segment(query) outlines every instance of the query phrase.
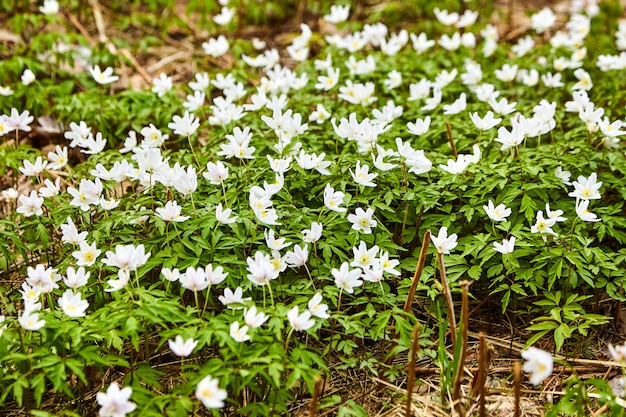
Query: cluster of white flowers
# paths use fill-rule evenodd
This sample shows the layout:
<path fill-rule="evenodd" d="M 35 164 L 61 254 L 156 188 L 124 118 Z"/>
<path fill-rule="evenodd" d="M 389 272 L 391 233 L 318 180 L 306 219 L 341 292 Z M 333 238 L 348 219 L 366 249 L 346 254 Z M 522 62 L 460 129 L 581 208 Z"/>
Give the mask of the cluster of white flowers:
<path fill-rule="evenodd" d="M 531 29 L 549 40 L 553 57 L 504 64 L 488 74 L 479 61 L 489 59 L 499 48 L 519 58 L 533 55 L 537 37 L 526 34 L 506 51 L 495 26 L 488 24 L 474 34 L 478 11 L 456 12 L 434 8 L 434 16 L 448 30 L 435 40 L 425 33 L 391 32 L 383 23 L 364 25 L 363 30 L 340 34 L 333 29 L 349 18 L 350 6 L 332 5 L 324 19 L 334 34 L 325 36 L 326 43 L 345 54 L 341 63 L 329 53 L 313 62 L 314 74 L 282 66 L 280 53 L 257 39 L 253 44 L 259 55 L 238 57 L 261 76 L 251 89 L 233 73 L 196 73 L 184 92 L 183 115 L 174 115 L 165 128 L 151 124 L 128 132 L 116 161 L 108 164 L 106 157 L 89 172 L 90 176 L 65 184 L 60 178 L 69 171 L 69 149 L 78 148 L 87 156 L 103 153 L 108 141 L 84 121 L 71 122 L 66 132 L 67 146 L 58 145 L 46 155 L 23 160 L 19 172 L 38 181 L 37 189 L 22 195 L 14 188 L 1 191 L 4 199 L 15 204 L 15 211 L 24 217 L 43 216 L 47 205 L 57 196 L 66 196 L 77 213 L 60 226 L 62 243 L 73 246 L 64 276 L 44 264 L 29 268 L 21 290 L 24 306 L 17 319 L 24 329 L 35 332 L 45 326 L 41 311 L 41 296 L 66 285 L 58 301 L 59 310 L 72 319 L 84 317 L 90 305 L 81 292 L 90 279 L 90 268 L 99 263 L 113 278 L 108 280 L 108 292 L 122 291 L 151 255 L 142 244 L 117 244 L 103 255 L 96 236 L 90 235 L 81 215 L 116 209 L 126 188 L 145 192 L 163 185 L 168 191 L 168 198 L 146 213 L 169 224 L 196 220 L 198 214 L 185 203 L 200 189 L 216 186 L 225 198 L 205 208 L 214 212 L 216 227 L 236 228 L 251 220 L 264 229 L 265 244 L 245 258 L 248 281 L 265 290 L 289 268 L 309 273 L 310 258 L 330 227 L 330 220 L 350 227 L 355 235 L 370 239 L 379 225 L 374 206 L 346 194 L 351 187 L 365 193 L 379 187 L 386 171 L 401 170 L 409 182 L 409 174 L 427 177 L 433 170 L 447 178 L 465 175 L 481 163 L 482 151 L 478 139 L 452 158 L 422 149 L 439 125 L 439 114 L 467 118 L 481 135 L 491 135 L 501 152 L 516 152 L 529 139 L 553 134 L 559 110 L 576 113 L 590 135 L 597 135 L 608 150 L 619 147 L 625 121 L 593 103 L 594 86 L 585 43 L 598 2 L 574 0 L 565 27 L 558 30 L 556 13 L 547 7 L 529 17 Z M 353 258 L 330 270 L 338 291 L 353 294 L 358 287 L 382 281 L 386 275 L 400 276 L 398 260 L 369 239 L 351 247 Z M 462 48 L 480 51 L 457 67 L 443 68 L 436 74 L 419 78 L 382 65 L 370 51 L 393 57 L 406 48 L 416 57 L 436 48 L 450 54 Z M 280 231 L 290 214 L 284 188 L 301 172 L 322 178 L 324 187 L 310 193 L 322 211 L 317 221 L 309 221 L 297 231 Z M 193 140 L 206 126 L 220 126 L 227 133 L 216 154 L 205 166 L 170 164 L 166 147 L 172 135 Z M 239 288 L 224 288 L 219 300 L 228 309 L 245 308 L 243 318 L 230 322 L 230 336 L 240 344 L 253 340 L 255 330 L 270 318 Z M 308 133 L 332 126 L 337 143 L 356 147 L 360 159 L 345 168 L 348 185 L 333 180 L 334 157 L 320 152 L 306 138 Z M 197 294 L 225 281 L 229 274 L 221 265 L 192 266 L 182 272 L 174 267 L 160 270 L 165 279 Z M 599 216 L 589 211 L 590 201 L 600 199 L 601 182 L 595 172 L 569 183 L 571 173 L 560 168 L 553 175 L 574 189 L 567 195 L 575 199 L 575 214 L 583 222 L 599 222 Z M 500 87 L 533 87 L 541 85 L 551 89 L 567 88 L 573 98 L 561 108 L 558 102 L 541 99 L 524 115 L 518 108 L 519 95 L 506 97 Z M 294 331 L 306 331 L 330 316 L 322 287 L 308 302 L 304 312 L 301 305 L 292 305 L 285 317 Z M 248 184 L 244 190 L 250 209 L 235 213 L 225 191 L 234 184 L 233 176 L 246 175 L 245 166 L 253 160 L 272 176 Z M 129 399 L 133 392 L 114 383 L 97 395 L 101 416 L 132 413 L 136 406 Z M 291 94 L 306 88 L 321 95 L 333 95 L 346 111 L 333 117 L 333 104 L 314 102 L 308 115 L 290 109 Z M 29 132 L 34 119 L 28 111 L 13 110 L 0 116 L 0 135 L 19 141 L 19 132 Z M 604 72 L 626 69 L 626 23 L 621 23 L 614 39 L 619 55 L 600 55 L 594 65 Z M 552 210 L 549 203 L 536 213 L 530 233 L 558 236 L 553 226 L 566 220 L 563 209 Z M 545 379 L 552 369 L 552 358 L 532 347 L 522 354 L 534 385 Z M 308 61 L 315 33 L 304 23 L 286 48 L 290 61 Z M 208 408 L 223 407 L 227 394 L 209 375 L 198 383 L 196 396 Z M 235 51 L 226 35 L 219 35 L 201 44 L 210 61 L 219 61 Z M 457 247 L 459 237 L 444 226 L 431 238 L 438 253 L 448 254 Z M 488 200 L 482 208 L 491 222 L 507 222 L 513 212 L 505 203 Z M 175 77 L 162 73 L 152 79 L 151 92 L 162 100 L 175 91 Z M 120 80 L 112 67 L 88 66 L 93 82 L 107 87 Z M 189 357 L 200 342 L 178 335 L 167 344 L 176 356 Z M 494 250 L 505 255 L 514 252 L 517 230 L 492 243 Z M 229 26 L 237 10 L 220 0 L 221 11 L 212 17 L 217 26 Z M 39 10 L 50 19 L 60 10 L 57 0 L 45 0 Z M 25 87 L 38 80 L 28 67 L 19 76 Z M 412 120 L 402 124 L 392 143 L 387 137 L 407 114 Z M 254 146 L 260 135 L 273 138 L 272 146 Z M 263 128 L 247 123 L 251 115 L 259 115 Z M 0 85 L 0 96 L 13 95 L 13 88 Z M 381 92 L 390 92 L 394 99 L 379 103 Z M 289 241 L 284 237 L 297 232 L 302 241 Z M 150 218 L 142 216 L 128 222 L 142 223 Z M 400 101 L 396 96 L 405 91 L 409 94 Z"/>

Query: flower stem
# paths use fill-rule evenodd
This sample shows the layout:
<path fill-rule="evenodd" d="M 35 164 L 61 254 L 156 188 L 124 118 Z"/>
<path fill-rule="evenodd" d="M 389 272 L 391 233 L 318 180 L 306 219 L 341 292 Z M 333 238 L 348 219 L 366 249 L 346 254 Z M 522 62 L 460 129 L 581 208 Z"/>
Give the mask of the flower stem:
<path fill-rule="evenodd" d="M 340 313 L 341 301 L 342 296 L 343 288 L 340 288 L 338 299 L 337 308 L 337 314 L 339 314 Z"/>
<path fill-rule="evenodd" d="M 304 266 L 310 280 L 312 285 L 313 285 L 314 290 L 316 290 L 316 287 L 311 274 L 308 267 L 306 263 L 305 262 Z"/>
<path fill-rule="evenodd" d="M 269 291 L 270 297 L 271 302 L 273 310 L 275 307 L 274 299 L 273 297 L 273 293 L 271 288 L 271 284 L 268 282 L 267 286 Z"/>
<path fill-rule="evenodd" d="M 191 136 L 187 136 L 188 143 L 194 159 L 198 167 L 200 167 L 200 164 L 197 158 L 193 145 L 191 140 Z"/>

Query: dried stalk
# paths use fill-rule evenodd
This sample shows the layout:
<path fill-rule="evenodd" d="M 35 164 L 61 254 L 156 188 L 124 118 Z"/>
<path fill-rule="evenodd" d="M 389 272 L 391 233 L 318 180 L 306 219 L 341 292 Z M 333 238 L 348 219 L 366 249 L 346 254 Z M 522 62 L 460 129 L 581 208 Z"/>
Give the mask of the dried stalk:
<path fill-rule="evenodd" d="M 485 401 L 486 397 L 485 388 L 486 378 L 489 372 L 490 361 L 491 357 L 491 351 L 487 344 L 485 335 L 481 332 L 479 335 L 479 362 L 475 377 L 472 381 L 471 387 L 472 397 L 474 400 L 478 399 L 479 413 L 479 417 L 485 417 Z"/>
<path fill-rule="evenodd" d="M 319 400 L 323 386 L 324 382 L 323 377 L 322 379 L 319 375 L 314 378 L 314 388 L 311 402 L 309 406 L 309 417 L 315 417 L 318 413 Z"/>
<path fill-rule="evenodd" d="M 449 121 L 446 121 L 446 129 L 447 137 L 452 149 L 453 153 L 455 159 L 458 159 L 458 153 L 454 140 L 452 133 L 451 125 L 450 125 Z"/>
<path fill-rule="evenodd" d="M 417 357 L 417 353 L 419 350 L 419 336 L 420 324 L 417 322 L 413 330 L 411 350 L 410 349 L 408 368 L 408 377 L 406 389 L 407 391 L 407 399 L 405 415 L 407 417 L 411 417 L 412 413 L 412 395 L 415 379 L 415 364 Z"/>
<path fill-rule="evenodd" d="M 417 284 L 419 283 L 425 264 L 425 260 L 428 248 L 430 244 L 430 238 L 431 234 L 430 230 L 427 230 L 424 235 L 421 249 L 409 293 L 406 300 L 404 305 L 403 310 L 407 313 L 411 312 L 411 306 L 413 302 L 415 295 Z"/>
<path fill-rule="evenodd" d="M 440 273 L 443 289 L 443 294 L 445 299 L 448 312 L 448 316 L 449 320 L 452 344 L 454 346 L 456 343 L 457 327 L 452 297 L 449 286 L 447 280 L 447 276 L 442 252 L 438 251 L 437 256 L 439 263 L 440 269 Z"/>
<path fill-rule="evenodd" d="M 513 364 L 514 382 L 514 410 L 515 408 L 514 415 L 516 417 L 521 417 L 521 411 L 520 404 L 521 394 L 522 372 L 522 367 L 520 362 L 516 362 Z"/>

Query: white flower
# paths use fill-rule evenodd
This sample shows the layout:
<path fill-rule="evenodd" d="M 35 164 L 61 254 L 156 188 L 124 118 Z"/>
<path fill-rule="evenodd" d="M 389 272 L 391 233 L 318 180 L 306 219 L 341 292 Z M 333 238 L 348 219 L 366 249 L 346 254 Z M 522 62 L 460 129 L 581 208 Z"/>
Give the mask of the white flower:
<path fill-rule="evenodd" d="M 597 215 L 588 211 L 589 200 L 579 200 L 576 206 L 576 212 L 579 218 L 584 221 L 589 222 L 597 222 L 601 220 Z"/>
<path fill-rule="evenodd" d="M 43 213 L 42 205 L 44 201 L 44 198 L 38 196 L 37 192 L 33 190 L 28 197 L 26 196 L 20 196 L 19 199 L 20 206 L 19 206 L 16 211 L 22 214 L 26 217 L 29 217 L 33 215 L 41 216 Z"/>
<path fill-rule="evenodd" d="M 309 243 L 315 243 L 322 237 L 323 227 L 322 223 L 317 222 L 313 222 L 310 229 L 306 229 L 302 231 L 303 237 L 303 241 Z"/>
<path fill-rule="evenodd" d="M 200 123 L 199 119 L 192 114 L 186 111 L 182 117 L 175 115 L 173 117 L 173 121 L 168 124 L 168 128 L 172 129 L 175 134 L 188 137 L 194 134 L 199 127 Z"/>
<path fill-rule="evenodd" d="M 523 367 L 523 371 L 527 373 L 531 373 L 529 380 L 530 384 L 537 385 L 551 375 L 553 368 L 553 357 L 547 352 L 533 347 L 529 347 L 520 354 L 525 360 Z"/>
<path fill-rule="evenodd" d="M 494 242 L 494 249 L 498 252 L 502 254 L 506 254 L 511 253 L 514 251 L 514 247 L 516 238 L 513 236 L 509 239 L 503 239 L 503 243 Z"/>
<path fill-rule="evenodd" d="M 294 306 L 288 313 L 288 319 L 291 326 L 294 330 L 299 331 L 303 331 L 307 330 L 312 327 L 315 323 L 315 321 L 311 319 L 311 311 L 306 311 L 299 315 L 299 310 L 298 306 Z"/>
<path fill-rule="evenodd" d="M 53 15 L 58 13 L 59 9 L 59 4 L 57 0 L 44 0 L 43 4 L 39 9 L 42 14 L 49 15 Z"/>
<path fill-rule="evenodd" d="M 85 312 L 89 305 L 87 301 L 83 300 L 80 293 L 74 293 L 68 289 L 62 295 L 58 302 L 60 307 L 67 316 L 72 318 L 81 317 L 85 317 Z"/>
<path fill-rule="evenodd" d="M 551 221 L 558 222 L 563 222 L 567 220 L 567 218 L 561 216 L 565 213 L 561 210 L 551 210 L 550 208 L 550 204 L 546 202 L 546 215 Z"/>
<path fill-rule="evenodd" d="M 511 214 L 511 209 L 506 207 L 503 203 L 499 205 L 494 207 L 493 201 L 489 200 L 487 205 L 482 207 L 491 220 L 496 221 L 506 221 L 508 216 Z"/>
<path fill-rule="evenodd" d="M 324 20 L 330 23 L 337 24 L 346 21 L 348 18 L 350 10 L 350 4 L 342 6 L 343 5 L 330 5 L 330 14 L 324 16 Z"/>
<path fill-rule="evenodd" d="M 425 51 L 430 48 L 435 44 L 435 40 L 429 40 L 424 32 L 423 32 L 418 35 L 412 33 L 409 35 L 412 42 L 413 49 L 419 54 L 423 53 Z"/>
<path fill-rule="evenodd" d="M 274 230 L 270 229 L 266 229 L 264 232 L 265 241 L 268 248 L 273 251 L 274 250 L 280 251 L 284 248 L 288 247 L 293 243 L 289 242 L 286 242 L 286 238 L 276 238 Z"/>
<path fill-rule="evenodd" d="M 19 196 L 19 195 L 18 191 L 14 188 L 9 188 L 7 189 L 2 191 L 2 193 L 1 193 L 5 200 L 9 202 L 13 202 L 17 200 Z"/>
<path fill-rule="evenodd" d="M 399 276 L 402 274 L 394 268 L 399 265 L 400 261 L 395 259 L 389 260 L 389 253 L 385 251 L 381 251 L 380 255 L 378 259 L 378 262 L 383 269 L 384 272 L 397 276 Z"/>
<path fill-rule="evenodd" d="M 354 214 L 348 215 L 348 219 L 352 224 L 352 229 L 359 231 L 362 230 L 366 234 L 372 234 L 372 228 L 377 227 L 377 221 L 373 219 L 374 212 L 372 208 L 367 208 L 367 212 L 362 209 L 363 208 L 357 207 Z"/>
<path fill-rule="evenodd" d="M 27 86 L 29 85 L 36 80 L 36 78 L 33 72 L 29 69 L 25 69 L 21 76 L 21 80 L 23 84 L 23 85 Z"/>
<path fill-rule="evenodd" d="M 103 137 L 101 132 L 97 132 L 95 136 L 91 134 L 83 141 L 84 142 L 78 145 L 83 148 L 80 152 L 87 154 L 98 154 L 103 150 L 106 145 L 106 141 Z"/>
<path fill-rule="evenodd" d="M 469 165 L 471 161 L 463 154 L 459 154 L 456 161 L 452 159 L 448 159 L 446 166 L 441 164 L 438 166 L 443 170 L 449 173 L 454 175 L 462 173 Z"/>
<path fill-rule="evenodd" d="M 118 80 L 120 77 L 113 75 L 113 68 L 108 67 L 103 71 L 101 71 L 100 67 L 97 65 L 93 67 L 88 67 L 88 69 L 94 79 L 98 84 L 105 85 L 110 84 Z"/>
<path fill-rule="evenodd" d="M 62 241 L 66 243 L 75 244 L 79 244 L 85 240 L 88 233 L 87 231 L 79 233 L 72 219 L 69 216 L 66 224 L 62 224 L 60 227 L 62 231 Z"/>
<path fill-rule="evenodd" d="M 174 282 L 178 281 L 180 279 L 181 275 L 181 274 L 178 268 L 171 269 L 169 268 L 162 268 L 161 273 L 167 281 Z"/>
<path fill-rule="evenodd" d="M 407 122 L 407 128 L 408 132 L 418 136 L 422 135 L 428 132 L 430 126 L 431 120 L 430 116 L 427 116 L 423 119 L 416 119 L 414 124 L 413 122 Z"/>
<path fill-rule="evenodd" d="M 594 172 L 588 177 L 579 176 L 577 180 L 572 183 L 575 188 L 575 190 L 569 193 L 568 196 L 573 197 L 584 200 L 595 199 L 600 199 L 601 197 L 599 190 L 603 183 L 601 182 L 597 182 L 597 174 Z"/>
<path fill-rule="evenodd" d="M 383 83 L 388 90 L 392 90 L 396 88 L 401 85 L 402 81 L 402 75 L 399 71 L 395 70 L 391 70 L 387 75 L 387 79 L 384 80 Z"/>
<path fill-rule="evenodd" d="M 23 167 L 20 167 L 19 170 L 21 172 L 26 176 L 36 176 L 40 174 L 46 167 L 48 163 L 48 161 L 43 160 L 43 158 L 39 156 L 36 159 L 34 164 L 27 160 L 23 160 Z"/>
<path fill-rule="evenodd" d="M 51 170 L 59 170 L 67 165 L 68 159 L 68 151 L 67 147 L 61 147 L 57 145 L 54 152 L 50 152 L 46 155 L 50 161 L 47 168 Z"/>
<path fill-rule="evenodd" d="M 10 96 L 15 92 L 8 86 L 4 86 L 0 85 L 0 96 Z"/>
<path fill-rule="evenodd" d="M 60 191 L 60 177 L 57 177 L 54 183 L 48 179 L 45 179 L 44 183 L 44 187 L 39 189 L 39 194 L 41 197 L 48 198 L 58 195 Z"/>
<path fill-rule="evenodd" d="M 92 266 L 96 261 L 98 257 L 101 253 L 101 250 L 97 249 L 95 242 L 90 245 L 85 241 L 81 241 L 80 244 L 80 250 L 73 252 L 72 255 L 77 261 L 77 266 Z"/>
<path fill-rule="evenodd" d="M 121 268 L 117 273 L 118 279 L 111 279 L 106 282 L 111 287 L 105 290 L 105 292 L 115 292 L 120 290 L 124 288 L 128 283 L 130 279 L 130 272 Z"/>
<path fill-rule="evenodd" d="M 625 363 L 626 363 L 626 344 L 615 346 L 611 344 L 608 345 L 609 352 L 611 355 L 614 361 Z"/>
<path fill-rule="evenodd" d="M 328 91 L 335 87 L 339 80 L 339 69 L 331 67 L 327 69 L 327 75 L 321 75 L 317 77 L 318 82 L 315 86 L 316 89 L 321 90 Z"/>
<path fill-rule="evenodd" d="M 189 87 L 194 91 L 199 91 L 203 92 L 209 88 L 210 84 L 210 80 L 209 75 L 205 72 L 201 72 L 203 73 L 196 73 L 195 76 L 195 81 L 193 81 L 189 83 Z"/>
<path fill-rule="evenodd" d="M 322 124 L 322 123 L 330 118 L 331 114 L 326 110 L 322 104 L 317 104 L 316 109 L 316 110 L 312 112 L 309 116 L 308 120 L 312 122 L 316 122 L 318 124 Z"/>
<path fill-rule="evenodd" d="M 40 329 L 45 326 L 45 321 L 39 319 L 39 313 L 32 311 L 24 311 L 22 315 L 18 316 L 18 321 L 21 327 L 29 331 L 36 331 Z"/>
<path fill-rule="evenodd" d="M 196 391 L 196 397 L 208 408 L 220 408 L 224 406 L 224 401 L 227 397 L 227 392 L 224 390 L 219 388 L 219 381 L 209 376 L 205 376 L 198 384 Z"/>
<path fill-rule="evenodd" d="M 230 46 L 227 39 L 222 35 L 217 38 L 210 38 L 208 42 L 203 42 L 202 47 L 206 54 L 216 58 L 221 56 L 227 53 Z"/>
<path fill-rule="evenodd" d="M 129 401 L 132 394 L 132 390 L 130 387 L 126 387 L 120 390 L 119 386 L 114 382 L 109 387 L 106 393 L 98 392 L 96 396 L 97 401 L 101 408 L 99 411 L 99 417 L 123 417 L 127 414 L 135 410 L 136 404 Z"/>
<path fill-rule="evenodd" d="M 185 340 L 179 335 L 177 335 L 174 340 L 169 339 L 168 344 L 172 352 L 177 356 L 182 357 L 186 357 L 190 356 L 193 350 L 197 346 L 198 342 L 192 338 Z"/>
<path fill-rule="evenodd" d="M 459 18 L 459 19 L 457 23 L 457 27 L 461 28 L 468 27 L 474 24 L 478 16 L 479 12 L 466 9 L 464 13 Z"/>
<path fill-rule="evenodd" d="M 90 276 L 90 272 L 86 272 L 82 266 L 77 270 L 70 266 L 66 271 L 66 277 L 64 280 L 64 282 L 69 288 L 76 289 L 86 285 Z"/>
<path fill-rule="evenodd" d="M 552 235 L 557 236 L 556 232 L 553 231 L 551 227 L 555 224 L 555 220 L 550 218 L 546 219 L 543 217 L 543 213 L 541 210 L 536 213 L 536 223 L 531 228 L 531 233 L 547 233 Z"/>
<path fill-rule="evenodd" d="M 352 294 L 354 292 L 354 288 L 362 285 L 361 277 L 362 271 L 360 268 L 357 268 L 350 270 L 348 263 L 344 262 L 340 267 L 340 269 L 332 268 L 331 273 L 335 279 L 335 283 L 338 288 Z"/>
<path fill-rule="evenodd" d="M 308 248 L 305 244 L 302 248 L 301 246 L 296 244 L 293 249 L 293 251 L 288 251 L 285 256 L 285 261 L 289 267 L 299 267 L 305 265 L 308 259 Z"/>
<path fill-rule="evenodd" d="M 211 162 L 207 163 L 207 170 L 203 173 L 203 177 L 207 179 L 214 185 L 220 185 L 228 178 L 229 170 L 220 160 L 215 163 Z"/>
<path fill-rule="evenodd" d="M 322 294 L 318 292 L 310 299 L 307 306 L 308 310 L 313 316 L 324 319 L 328 318 L 331 316 L 327 313 L 329 306 L 321 303 L 323 299 Z"/>
<path fill-rule="evenodd" d="M 247 326 L 251 328 L 255 328 L 259 327 L 268 320 L 269 317 L 263 312 L 258 312 L 256 306 L 253 306 L 248 309 L 244 310 L 244 320 Z"/>
<path fill-rule="evenodd" d="M 200 268 L 188 267 L 185 271 L 185 273 L 180 276 L 179 281 L 182 287 L 191 291 L 195 292 L 202 291 L 208 287 L 209 283 L 206 276 L 204 268 L 198 267 Z"/>
<path fill-rule="evenodd" d="M 240 327 L 239 322 L 235 321 L 230 326 L 230 335 L 235 341 L 240 342 L 244 342 L 250 340 L 250 336 L 247 333 L 250 328 L 246 325 Z"/>
<path fill-rule="evenodd" d="M 326 184 L 324 191 L 324 203 L 327 208 L 332 211 L 341 212 L 345 212 L 347 209 L 339 206 L 343 203 L 343 199 L 345 195 L 342 191 L 335 191 L 333 187 L 329 184 Z"/>
<path fill-rule="evenodd" d="M 376 255 L 378 254 L 379 248 L 376 244 L 372 248 L 368 249 L 366 242 L 360 241 L 358 248 L 356 246 L 352 248 L 354 257 L 354 260 L 350 264 L 350 266 L 366 269 L 372 266 L 376 261 Z"/>
<path fill-rule="evenodd" d="M 448 254 L 457 246 L 457 234 L 453 234 L 448 237 L 448 231 L 447 227 L 442 227 L 439 232 L 438 236 L 431 236 L 431 239 L 436 248 L 439 253 Z"/>
<path fill-rule="evenodd" d="M 51 293 L 54 288 L 58 288 L 56 281 L 60 280 L 60 276 L 57 275 L 55 270 L 51 268 L 45 268 L 43 264 L 38 264 L 35 268 L 29 267 L 27 269 L 27 277 L 26 282 L 31 286 L 37 289 L 43 293 Z"/>
<path fill-rule="evenodd" d="M 454 12 L 450 13 L 446 10 L 441 10 L 435 6 L 434 13 L 438 21 L 443 24 L 447 26 L 453 25 L 457 23 L 460 17 L 458 13 Z"/>
<path fill-rule="evenodd" d="M 168 76 L 164 73 L 160 73 L 159 78 L 153 78 L 153 87 L 151 91 L 157 93 L 158 97 L 162 97 L 163 96 L 172 89 L 173 85 L 171 77 Z"/>
<path fill-rule="evenodd" d="M 230 304 L 243 304 L 247 300 L 251 300 L 251 298 L 243 298 L 243 291 L 241 287 L 237 287 L 234 292 L 230 288 L 226 288 L 223 293 L 223 295 L 218 297 L 218 299 L 222 304 L 231 308 L 238 309 L 242 307 L 230 307 Z"/>
<path fill-rule="evenodd" d="M 522 143 L 524 139 L 524 131 L 522 127 L 519 123 L 513 123 L 512 128 L 510 132 L 504 127 L 500 127 L 498 130 L 498 136 L 494 141 L 502 143 L 501 150 L 505 150 L 512 147 L 516 147 Z"/>
<path fill-rule="evenodd" d="M 217 24 L 221 26 L 225 26 L 228 25 L 233 18 L 235 14 L 235 8 L 223 7 L 221 10 L 221 12 L 213 17 L 213 21 Z"/>
<path fill-rule="evenodd" d="M 368 187 L 376 187 L 376 185 L 373 181 L 379 174 L 373 173 L 369 173 L 369 166 L 365 165 L 361 166 L 360 162 L 361 161 L 357 160 L 355 171 L 349 170 L 350 173 L 353 179 L 357 184 Z"/>
<path fill-rule="evenodd" d="M 138 246 L 130 245 L 117 245 L 115 248 L 115 252 L 107 251 L 105 259 L 102 260 L 106 265 L 113 266 L 125 271 L 133 271 L 145 264 L 150 257 L 151 252 L 145 253 L 145 248 L 143 244 L 139 244 Z"/>
<path fill-rule="evenodd" d="M 460 97 L 451 104 L 443 106 L 444 114 L 448 115 L 452 115 L 457 114 L 465 110 L 466 106 L 467 106 L 466 95 L 465 93 L 461 93 Z"/>
<path fill-rule="evenodd" d="M 553 26 L 556 21 L 556 16 L 553 11 L 549 8 L 545 6 L 540 12 L 536 13 L 531 16 L 531 27 L 539 34 L 543 33 L 546 30 Z"/>
<path fill-rule="evenodd" d="M 472 121 L 478 129 L 483 130 L 488 130 L 498 125 L 502 120 L 502 118 L 494 118 L 494 114 L 492 111 L 488 111 L 484 118 L 481 119 L 477 112 L 470 113 L 470 117 Z"/>
<path fill-rule="evenodd" d="M 168 201 L 164 207 L 155 209 L 157 216 L 166 221 L 179 222 L 183 222 L 191 217 L 187 216 L 181 216 L 182 207 L 178 206 L 177 201 Z"/>
<path fill-rule="evenodd" d="M 223 224 L 228 224 L 236 222 L 238 218 L 235 216 L 231 217 L 232 209 L 229 208 L 223 209 L 221 202 L 216 207 L 215 214 L 218 221 Z"/>
<path fill-rule="evenodd" d="M 213 268 L 213 266 L 210 262 L 204 269 L 206 279 L 208 283 L 212 285 L 216 285 L 220 283 L 226 279 L 229 273 L 223 271 L 225 270 L 220 266 Z"/>

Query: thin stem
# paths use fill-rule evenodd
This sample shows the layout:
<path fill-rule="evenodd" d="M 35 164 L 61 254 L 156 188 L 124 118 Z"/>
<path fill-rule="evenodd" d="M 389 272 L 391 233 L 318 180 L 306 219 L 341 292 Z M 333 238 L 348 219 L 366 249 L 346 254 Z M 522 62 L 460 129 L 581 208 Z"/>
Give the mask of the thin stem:
<path fill-rule="evenodd" d="M 340 313 L 341 301 L 342 296 L 343 288 L 340 288 L 338 299 L 337 310 L 337 314 L 339 314 Z"/>
<path fill-rule="evenodd" d="M 199 317 L 201 318 L 201 311 L 199 306 L 199 302 L 198 295 L 197 291 L 195 289 L 193 290 L 194 296 L 194 297 L 196 308 L 197 309 L 199 313 Z"/>
<path fill-rule="evenodd" d="M 570 234 L 570 244 L 569 251 L 571 252 L 573 248 L 573 244 L 574 230 L 576 224 L 578 220 L 578 217 L 576 217 L 573 222 L 572 227 Z M 578 200 L 577 203 L 578 205 Z"/>
<path fill-rule="evenodd" d="M 32 406 L 31 401 L 31 393 L 30 389 L 26 389 L 23 397 L 26 414 L 30 414 L 30 410 Z M 18 334 L 20 339 L 20 346 L 23 354 L 28 356 L 28 352 L 26 349 L 24 341 L 24 330 L 21 326 L 18 330 Z M 29 373 L 32 368 L 32 364 L 29 355 L 26 360 L 26 369 L 23 370 L 23 374 Z"/>
<path fill-rule="evenodd" d="M 273 308 L 275 308 L 274 298 L 273 297 L 273 293 L 271 288 L 271 284 L 268 282 L 267 286 L 269 291 L 271 303 Z"/>
<path fill-rule="evenodd" d="M 205 297 L 205 300 L 201 315 L 202 318 L 207 308 L 209 298 L 211 287 L 212 284 L 210 283 L 207 289 L 207 293 Z"/>
<path fill-rule="evenodd" d="M 197 158 L 193 145 L 192 146 L 191 136 L 187 136 L 188 143 L 194 159 L 198 167 L 200 167 L 201 166 Z"/>
<path fill-rule="evenodd" d="M 287 337 L 285 341 L 285 351 L 287 351 L 289 344 L 291 338 L 295 328 L 291 327 L 287 335 Z"/>
<path fill-rule="evenodd" d="M 197 213 L 193 196 L 193 191 L 191 194 L 190 192 L 190 197 L 194 214 L 195 219 L 196 218 L 198 217 Z"/>
<path fill-rule="evenodd" d="M 228 208 L 228 205 L 226 197 L 226 190 L 225 185 L 223 180 L 221 183 L 223 194 L 224 199 L 225 207 Z"/>
<path fill-rule="evenodd" d="M 310 280 L 312 285 L 313 285 L 314 290 L 316 290 L 316 287 L 311 274 L 308 267 L 306 263 L 305 262 L 304 266 Z"/>

